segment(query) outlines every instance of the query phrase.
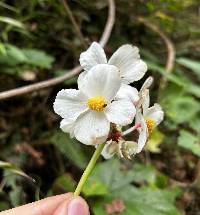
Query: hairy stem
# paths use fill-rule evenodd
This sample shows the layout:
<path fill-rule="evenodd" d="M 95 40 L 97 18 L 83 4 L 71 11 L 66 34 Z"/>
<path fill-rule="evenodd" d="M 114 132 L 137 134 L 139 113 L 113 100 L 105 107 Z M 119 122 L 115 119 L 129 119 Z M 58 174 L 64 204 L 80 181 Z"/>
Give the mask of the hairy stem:
<path fill-rule="evenodd" d="M 78 184 L 74 193 L 74 196 L 79 196 L 83 187 L 91 173 L 101 153 L 104 147 L 105 143 L 103 144 L 99 144 L 94 153 L 83 174 Z"/>

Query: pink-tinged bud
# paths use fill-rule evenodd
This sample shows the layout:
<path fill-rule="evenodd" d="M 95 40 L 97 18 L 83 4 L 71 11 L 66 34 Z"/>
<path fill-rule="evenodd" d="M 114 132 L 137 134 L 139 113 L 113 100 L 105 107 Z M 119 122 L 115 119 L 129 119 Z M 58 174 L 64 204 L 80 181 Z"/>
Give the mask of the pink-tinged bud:
<path fill-rule="evenodd" d="M 135 123 L 135 127 L 134 125 L 135 129 L 141 128 L 141 123 L 137 123 L 136 125 Z"/>

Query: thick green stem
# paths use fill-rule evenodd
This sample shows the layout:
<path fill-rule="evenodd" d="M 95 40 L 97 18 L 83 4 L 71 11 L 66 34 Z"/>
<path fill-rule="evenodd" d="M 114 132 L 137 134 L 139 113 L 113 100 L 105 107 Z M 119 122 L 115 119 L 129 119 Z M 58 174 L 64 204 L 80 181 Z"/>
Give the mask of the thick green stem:
<path fill-rule="evenodd" d="M 103 144 L 99 144 L 94 153 L 83 174 L 78 184 L 74 193 L 74 196 L 79 196 L 84 185 L 91 173 L 101 153 L 104 147 L 105 143 Z"/>

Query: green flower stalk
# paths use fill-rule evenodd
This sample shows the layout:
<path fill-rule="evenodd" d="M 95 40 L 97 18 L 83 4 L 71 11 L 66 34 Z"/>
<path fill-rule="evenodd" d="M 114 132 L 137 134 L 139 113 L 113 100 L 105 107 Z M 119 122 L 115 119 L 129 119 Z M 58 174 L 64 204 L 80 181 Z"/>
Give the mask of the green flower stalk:
<path fill-rule="evenodd" d="M 83 174 L 78 184 L 74 193 L 74 196 L 79 196 L 81 192 L 83 187 L 91 173 L 94 168 L 95 165 L 105 145 L 105 143 L 103 144 L 99 144 L 94 153 Z"/>

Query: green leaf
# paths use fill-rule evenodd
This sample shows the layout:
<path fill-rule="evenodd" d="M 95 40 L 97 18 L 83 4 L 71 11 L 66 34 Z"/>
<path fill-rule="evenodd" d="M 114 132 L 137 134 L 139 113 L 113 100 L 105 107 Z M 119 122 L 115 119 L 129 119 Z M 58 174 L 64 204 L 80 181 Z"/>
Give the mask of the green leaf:
<path fill-rule="evenodd" d="M 2 43 L 0 43 L 0 55 L 6 55 L 6 48 L 4 44 Z"/>
<path fill-rule="evenodd" d="M 22 205 L 22 187 L 16 185 L 14 189 L 13 190 L 9 192 L 9 197 L 13 206 L 15 207 L 20 205 L 21 203 Z"/>
<path fill-rule="evenodd" d="M 193 129 L 199 134 L 200 134 L 200 118 L 196 117 L 194 118 L 191 120 L 190 119 L 189 126 Z"/>
<path fill-rule="evenodd" d="M 166 77 L 170 82 L 177 85 L 178 86 L 183 88 L 185 92 L 191 93 L 199 98 L 200 98 L 200 87 L 188 79 L 187 79 L 185 75 L 183 78 L 183 76 L 175 74 L 176 73 L 167 73 L 163 67 L 154 63 L 150 62 L 148 62 L 148 67 L 152 70 L 158 72 L 162 75 Z"/>
<path fill-rule="evenodd" d="M 53 186 L 53 190 L 61 190 L 61 192 L 72 192 L 74 191 L 76 186 L 76 182 L 74 180 L 71 175 L 67 174 L 66 174 L 59 176 L 54 182 Z"/>
<path fill-rule="evenodd" d="M 191 81 L 190 84 L 188 81 L 188 85 L 186 86 L 188 86 L 186 91 L 199 98 L 200 98 L 200 87 Z"/>
<path fill-rule="evenodd" d="M 43 51 L 36 49 L 22 49 L 23 54 L 26 56 L 26 63 L 31 65 L 36 66 L 47 69 L 50 69 L 52 66 L 53 61 L 54 63 L 54 58 L 52 56 L 48 55 Z"/>
<path fill-rule="evenodd" d="M 187 58 L 178 58 L 176 61 L 180 64 L 190 69 L 194 72 L 199 76 L 200 76 L 200 62 L 195 61 Z"/>
<path fill-rule="evenodd" d="M 23 23 L 15 19 L 8 17 L 6 17 L 0 16 L 0 22 L 3 22 L 11 25 L 19 28 L 25 29 L 25 27 Z"/>
<path fill-rule="evenodd" d="M 154 187 L 156 187 L 157 179 L 157 173 L 154 167 L 153 167 L 149 165 L 144 165 L 136 163 L 130 169 L 121 171 L 122 164 L 121 166 L 120 162 L 116 159 L 111 159 L 113 160 L 106 161 L 97 165 L 85 185 L 83 191 L 84 195 L 88 196 L 88 190 L 90 192 L 89 196 L 94 195 L 96 195 L 94 189 L 90 187 L 93 186 L 97 186 L 101 187 L 101 193 L 98 195 L 102 195 L 108 192 L 112 192 L 116 190 L 121 189 L 126 186 L 133 182 L 140 183 L 138 184 L 146 182 L 150 185 Z M 91 189 L 92 191 L 89 190 Z"/>
<path fill-rule="evenodd" d="M 84 186 L 82 191 L 84 195 L 88 197 L 93 196 L 105 196 L 103 195 L 108 194 L 108 190 L 107 186 L 103 183 L 99 182 L 101 181 L 95 181 L 94 179 L 92 180 L 88 180 L 86 184 Z"/>
<path fill-rule="evenodd" d="M 199 102 L 196 101 L 193 97 L 189 96 L 187 96 L 183 94 L 180 96 L 179 92 L 175 92 L 172 94 L 168 94 L 162 101 L 162 105 L 166 113 L 171 119 L 172 120 L 178 124 L 188 122 L 193 118 L 195 117 L 195 116 L 199 111 Z"/>
<path fill-rule="evenodd" d="M 11 6 L 12 5 L 7 4 L 3 2 L 0 2 L 0 7 L 2 7 L 9 10 L 14 12 L 19 13 L 19 9 L 16 8 Z"/>
<path fill-rule="evenodd" d="M 0 62 L 1 64 L 5 64 L 12 67 L 21 64 L 27 64 L 33 66 L 35 66 L 46 69 L 50 69 L 52 67 L 52 63 L 53 63 L 55 59 L 51 56 L 45 53 L 44 51 L 36 49 L 21 49 L 13 45 L 9 44 L 1 44 L 1 50 L 4 46 L 5 50 L 4 51 L 5 53 L 0 55 Z"/>
<path fill-rule="evenodd" d="M 133 182 L 141 183 L 142 182 L 146 182 L 150 185 L 155 186 L 156 184 L 156 171 L 154 167 L 150 165 L 146 165 L 137 163 L 135 164 L 134 164 L 132 169 L 130 171 L 132 172 L 133 176 Z"/>
<path fill-rule="evenodd" d="M 112 191 L 120 188 L 123 187 L 133 181 L 134 175 L 134 173 L 129 171 L 120 171 L 120 162 L 116 159 L 111 159 L 111 160 L 98 164 L 93 171 L 92 174 L 88 180 L 89 182 L 84 186 L 90 186 L 90 184 L 99 182 L 100 183 L 105 185 L 110 192 L 112 192 Z"/>
<path fill-rule="evenodd" d="M 150 62 L 146 62 L 148 63 L 148 68 L 154 71 L 158 72 L 162 75 L 164 76 L 173 83 L 177 84 L 178 86 L 185 87 L 185 85 L 183 81 L 176 75 L 173 73 L 167 73 L 163 67 L 154 63 Z"/>
<path fill-rule="evenodd" d="M 0 56 L 0 63 L 4 63 L 10 65 L 15 65 L 21 63 L 22 63 L 27 60 L 27 59 L 25 55 L 20 48 L 17 47 L 9 44 L 5 44 L 6 50 L 6 55 L 2 56 Z"/>
<path fill-rule="evenodd" d="M 0 211 L 3 211 L 9 209 L 9 204 L 8 203 L 4 201 L 0 201 Z"/>
<path fill-rule="evenodd" d="M 190 151 L 194 154 L 198 156 L 199 158 L 200 156 L 200 142 L 199 138 L 198 138 L 194 135 L 185 130 L 181 130 L 180 133 L 178 140 L 178 145 Z"/>
<path fill-rule="evenodd" d="M 17 179 L 18 179 L 17 177 L 10 174 L 8 170 L 7 170 L 5 171 L 4 172 L 4 178 L 6 182 L 6 186 L 7 186 L 11 189 L 9 193 L 8 194 L 10 201 L 13 207 L 15 207 L 25 203 L 24 198 L 24 193 L 22 187 L 23 186 L 20 186 Z"/>
<path fill-rule="evenodd" d="M 32 181 L 33 182 L 35 182 L 35 180 L 29 176 L 14 164 L 8 162 L 0 161 L 0 168 L 1 168 L 8 171 L 13 173 L 24 177 Z"/>
<path fill-rule="evenodd" d="M 105 210 L 105 204 L 110 204 L 113 200 L 117 199 L 121 199 L 124 203 L 125 207 L 124 211 L 119 214 L 124 215 L 176 215 L 180 215 L 180 212 L 175 208 L 174 203 L 175 199 L 180 192 L 180 191 L 175 189 L 173 190 L 163 190 L 148 188 L 147 187 L 143 188 L 136 188 L 132 186 L 127 186 L 122 189 L 115 191 L 109 195 L 106 196 L 106 197 L 94 202 L 92 206 L 93 207 L 93 211 L 95 215 L 100 215 L 107 214 Z"/>
<path fill-rule="evenodd" d="M 61 132 L 55 132 L 50 138 L 50 142 L 54 145 L 69 159 L 78 167 L 82 169 L 84 169 L 86 166 L 88 162 L 87 156 L 85 154 L 82 149 L 82 145 L 77 141 L 75 139 L 71 139 L 68 134 Z"/>

